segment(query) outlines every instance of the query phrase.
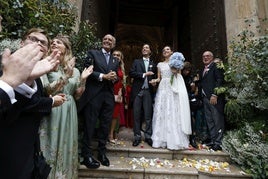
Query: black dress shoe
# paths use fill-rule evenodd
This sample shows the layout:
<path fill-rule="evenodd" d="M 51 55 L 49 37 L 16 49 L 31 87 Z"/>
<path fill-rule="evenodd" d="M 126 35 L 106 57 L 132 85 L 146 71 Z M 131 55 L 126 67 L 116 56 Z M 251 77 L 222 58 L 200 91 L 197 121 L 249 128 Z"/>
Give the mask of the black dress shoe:
<path fill-rule="evenodd" d="M 105 154 L 99 154 L 98 157 L 98 159 L 102 165 L 107 166 L 111 165 L 110 164 L 109 160 L 106 156 Z"/>
<path fill-rule="evenodd" d="M 138 146 L 141 142 L 141 140 L 136 140 L 136 138 L 133 142 L 132 146 L 135 146 L 133 147 Z"/>
<path fill-rule="evenodd" d="M 215 144 L 209 149 L 215 150 L 213 151 L 217 151 L 222 150 L 221 146 L 216 144 Z"/>
<path fill-rule="evenodd" d="M 145 140 L 145 141 L 148 145 L 152 146 L 153 141 L 151 140 L 153 139 L 148 138 L 146 139 Z"/>
<path fill-rule="evenodd" d="M 85 165 L 87 168 L 95 169 L 100 167 L 100 163 L 91 156 L 92 157 L 84 157 L 84 160 L 81 164 Z"/>
<path fill-rule="evenodd" d="M 211 147 L 215 144 L 209 139 L 205 139 L 207 140 L 202 141 L 202 145 L 203 144 L 209 147 Z"/>
<path fill-rule="evenodd" d="M 194 135 L 190 135 L 190 145 L 195 148 L 198 149 L 198 146 L 195 140 L 195 136 Z"/>

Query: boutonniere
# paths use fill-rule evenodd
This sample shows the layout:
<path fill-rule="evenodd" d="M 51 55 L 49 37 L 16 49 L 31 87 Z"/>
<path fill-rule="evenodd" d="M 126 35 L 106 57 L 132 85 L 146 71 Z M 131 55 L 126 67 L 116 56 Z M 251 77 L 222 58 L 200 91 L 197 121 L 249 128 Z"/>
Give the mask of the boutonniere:
<path fill-rule="evenodd" d="M 153 65 L 149 65 L 148 71 L 152 71 L 153 67 Z"/>

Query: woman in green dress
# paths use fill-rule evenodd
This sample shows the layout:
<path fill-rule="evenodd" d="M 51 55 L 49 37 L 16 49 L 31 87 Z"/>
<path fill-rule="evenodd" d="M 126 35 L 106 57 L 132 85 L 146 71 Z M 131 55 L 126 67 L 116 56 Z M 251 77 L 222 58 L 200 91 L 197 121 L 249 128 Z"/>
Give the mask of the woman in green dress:
<path fill-rule="evenodd" d="M 60 50 L 61 54 L 60 64 L 56 71 L 47 74 L 46 78 L 43 78 L 43 83 L 47 93 L 51 95 L 59 94 L 65 97 L 65 101 L 61 106 L 53 108 L 51 114 L 44 119 L 41 124 L 40 131 L 41 149 L 43 152 L 45 157 L 52 168 L 49 178 L 68 178 L 73 179 L 78 178 L 78 120 L 76 104 L 75 100 L 79 98 L 83 92 L 85 83 L 87 78 L 93 71 L 93 66 L 91 66 L 86 69 L 80 74 L 79 70 L 75 66 L 75 58 L 72 56 L 71 45 L 67 37 L 59 35 L 52 40 L 51 45 L 51 51 L 56 50 Z"/>

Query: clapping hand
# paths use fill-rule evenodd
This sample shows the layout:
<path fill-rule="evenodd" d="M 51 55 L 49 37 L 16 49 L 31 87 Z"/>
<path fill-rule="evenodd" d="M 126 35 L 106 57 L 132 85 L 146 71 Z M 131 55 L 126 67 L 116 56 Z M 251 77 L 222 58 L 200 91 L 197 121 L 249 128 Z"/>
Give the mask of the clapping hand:
<path fill-rule="evenodd" d="M 52 107 L 56 107 L 61 105 L 66 101 L 67 101 L 66 95 L 62 93 L 58 94 L 52 97 L 53 96 L 49 96 L 54 99 L 53 100 L 54 102 Z"/>
<path fill-rule="evenodd" d="M 16 87 L 27 80 L 31 74 L 32 71 L 38 61 L 42 58 L 43 54 L 44 53 L 40 51 L 40 47 L 37 43 L 33 43 L 24 46 L 12 54 L 10 50 L 9 49 L 5 49 L 2 56 L 3 74 L 1 78 L 0 79 L 4 81 L 14 88 Z"/>
<path fill-rule="evenodd" d="M 112 71 L 108 72 L 110 73 L 104 75 L 104 77 L 103 75 L 104 79 L 111 81 L 113 81 L 113 82 L 117 80 L 117 76 L 116 72 Z"/>
<path fill-rule="evenodd" d="M 29 85 L 37 78 L 38 78 L 43 75 L 53 70 L 59 63 L 59 61 L 60 51 L 53 51 L 50 55 L 43 59 L 37 62 L 33 69 L 29 78 L 28 78 L 26 83 Z"/>
<path fill-rule="evenodd" d="M 67 65 L 64 70 L 67 77 L 68 78 L 70 78 L 73 74 L 73 70 L 75 65 L 76 59 L 74 56 L 72 59 L 68 61 Z"/>
<path fill-rule="evenodd" d="M 81 80 L 85 80 L 87 77 L 93 73 L 93 65 L 88 66 L 90 67 L 84 69 L 81 75 Z"/>

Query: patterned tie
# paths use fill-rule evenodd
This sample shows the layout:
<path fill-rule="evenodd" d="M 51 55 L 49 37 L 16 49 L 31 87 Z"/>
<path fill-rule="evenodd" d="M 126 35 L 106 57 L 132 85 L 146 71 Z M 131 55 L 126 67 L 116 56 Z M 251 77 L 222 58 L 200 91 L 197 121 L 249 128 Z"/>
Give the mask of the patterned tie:
<path fill-rule="evenodd" d="M 206 65 L 203 72 L 203 76 L 206 74 L 209 68 L 208 69 L 208 65 Z"/>
<path fill-rule="evenodd" d="M 104 53 L 104 55 L 106 59 L 106 62 L 108 65 L 109 61 L 110 55 L 109 53 Z"/>

